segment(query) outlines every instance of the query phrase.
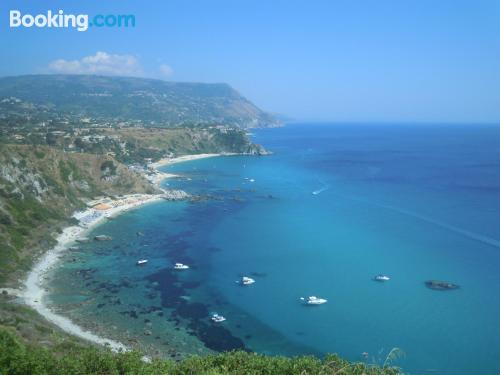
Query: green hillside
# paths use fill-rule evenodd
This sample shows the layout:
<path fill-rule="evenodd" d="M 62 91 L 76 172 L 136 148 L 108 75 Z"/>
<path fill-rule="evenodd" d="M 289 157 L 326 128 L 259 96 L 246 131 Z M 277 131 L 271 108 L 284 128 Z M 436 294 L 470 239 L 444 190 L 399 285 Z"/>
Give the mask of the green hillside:
<path fill-rule="evenodd" d="M 3 106 L 2 113 L 17 113 L 22 106 L 22 112 L 30 111 L 39 116 L 43 111 L 80 117 L 87 117 L 93 120 L 117 122 L 123 121 L 138 122 L 146 126 L 165 127 L 188 123 L 195 124 L 219 124 L 242 127 L 244 128 L 274 126 L 278 124 L 278 120 L 258 108 L 228 85 L 221 83 L 214 84 L 170 82 L 160 80 L 126 77 L 113 77 L 82 75 L 28 75 L 22 76 L 0 78 L 0 105 L 11 97 L 21 101 L 3 103 L 12 107 Z"/>

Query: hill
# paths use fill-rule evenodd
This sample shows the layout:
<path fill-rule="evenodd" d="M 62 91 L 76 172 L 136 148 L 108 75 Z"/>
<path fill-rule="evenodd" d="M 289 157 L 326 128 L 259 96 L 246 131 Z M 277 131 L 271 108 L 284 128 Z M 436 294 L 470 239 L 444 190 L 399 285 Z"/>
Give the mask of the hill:
<path fill-rule="evenodd" d="M 81 75 L 27 75 L 21 76 L 0 78 L 0 100 L 3 116 L 30 113 L 39 115 L 45 113 L 50 117 L 56 115 L 70 115 L 81 119 L 99 121 L 138 123 L 143 126 L 168 127 L 189 124 L 217 124 L 242 127 L 242 128 L 276 126 L 280 122 L 271 115 L 261 110 L 227 84 L 221 83 L 216 84 L 169 82 L 160 80 L 140 78 Z"/>
<path fill-rule="evenodd" d="M 55 243 L 53 234 L 66 225 L 74 210 L 84 207 L 84 201 L 100 195 L 115 195 L 133 193 L 154 193 L 155 190 L 148 181 L 111 157 L 85 153 L 67 153 L 61 150 L 45 146 L 7 145 L 0 144 L 0 269 L 0 281 L 4 281 L 8 277 L 14 278 L 12 274 L 22 275 L 29 267 L 35 256 Z"/>

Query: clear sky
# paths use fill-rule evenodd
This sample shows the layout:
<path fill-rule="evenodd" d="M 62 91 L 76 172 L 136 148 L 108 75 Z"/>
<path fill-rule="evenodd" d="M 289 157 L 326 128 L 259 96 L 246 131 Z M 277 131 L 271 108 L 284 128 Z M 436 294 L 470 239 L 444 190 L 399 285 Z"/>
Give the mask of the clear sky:
<path fill-rule="evenodd" d="M 137 75 L 180 81 L 227 82 L 263 109 L 304 120 L 439 122 L 500 122 L 500 0 L 344 0 L 275 1 L 269 0 L 164 0 L 160 1 L 118 0 L 51 1 L 45 0 L 3 0 L 0 4 L 0 76 L 34 73 L 65 72 Z M 134 14 L 137 25 L 133 28 L 90 28 L 85 33 L 70 29 L 9 28 L 9 12 L 14 9 L 33 14 L 62 10 L 67 14 Z"/>

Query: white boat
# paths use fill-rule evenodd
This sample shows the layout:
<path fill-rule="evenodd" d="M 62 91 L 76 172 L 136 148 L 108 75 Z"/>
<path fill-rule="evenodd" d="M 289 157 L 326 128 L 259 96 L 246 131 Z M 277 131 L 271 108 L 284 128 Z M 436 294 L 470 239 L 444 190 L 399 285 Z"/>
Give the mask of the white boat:
<path fill-rule="evenodd" d="M 382 282 L 389 281 L 390 279 L 390 277 L 386 275 L 380 274 L 378 275 L 376 275 L 373 279 L 374 281 L 378 281 Z"/>
<path fill-rule="evenodd" d="M 255 281 L 255 280 L 249 277 L 243 276 L 239 281 L 235 281 L 241 285 L 250 285 L 256 282 Z"/>
<path fill-rule="evenodd" d="M 139 260 L 135 263 L 138 265 L 143 265 L 147 263 L 149 261 L 146 259 L 143 259 Z"/>
<path fill-rule="evenodd" d="M 179 270 L 184 270 L 189 269 L 189 266 L 181 263 L 175 263 L 174 268 L 174 269 Z"/>
<path fill-rule="evenodd" d="M 223 316 L 216 313 L 214 313 L 211 318 L 212 321 L 216 323 L 220 323 L 226 321 L 226 318 Z"/>
<path fill-rule="evenodd" d="M 327 303 L 327 300 L 325 299 L 314 296 L 310 296 L 306 298 L 302 297 L 300 298 L 305 304 L 310 305 L 319 305 Z"/>

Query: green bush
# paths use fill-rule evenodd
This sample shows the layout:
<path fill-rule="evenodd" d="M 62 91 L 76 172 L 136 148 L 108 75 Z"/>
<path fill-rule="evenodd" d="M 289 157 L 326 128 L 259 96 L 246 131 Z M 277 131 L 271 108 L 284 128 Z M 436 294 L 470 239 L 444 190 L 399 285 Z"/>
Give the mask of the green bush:
<path fill-rule="evenodd" d="M 57 356 L 46 349 L 38 346 L 27 346 L 22 343 L 9 331 L 0 329 L 0 375 L 22 375 L 26 374 L 39 375 L 78 375 L 91 374 L 114 375 L 136 374 L 153 375 L 182 375 L 186 374 L 201 375 L 230 375 L 262 374 L 267 375 L 318 374 L 371 375 L 382 374 L 391 375 L 400 373 L 397 369 L 388 367 L 384 368 L 373 367 L 360 363 L 351 363 L 333 355 L 321 359 L 311 356 L 304 356 L 291 358 L 276 356 L 268 356 L 240 351 L 229 352 L 202 357 L 194 356 L 179 362 L 168 360 L 155 360 L 151 362 L 144 362 L 140 353 L 132 352 L 115 354 L 108 350 L 92 348 L 72 350 L 63 355 Z"/>

